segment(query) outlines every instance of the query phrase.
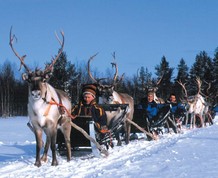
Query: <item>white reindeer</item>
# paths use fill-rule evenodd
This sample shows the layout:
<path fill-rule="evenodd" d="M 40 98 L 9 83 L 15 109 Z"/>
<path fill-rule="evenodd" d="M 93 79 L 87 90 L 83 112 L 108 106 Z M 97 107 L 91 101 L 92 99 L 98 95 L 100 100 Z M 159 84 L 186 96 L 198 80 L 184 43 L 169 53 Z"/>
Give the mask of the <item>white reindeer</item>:
<path fill-rule="evenodd" d="M 191 117 L 191 121 L 192 127 L 195 127 L 196 121 L 196 117 L 199 117 L 200 121 L 200 126 L 203 127 L 204 125 L 204 112 L 206 108 L 206 102 L 203 96 L 200 94 L 202 82 L 201 81 L 197 76 L 196 81 L 198 87 L 198 91 L 196 95 L 192 96 L 188 96 L 187 91 L 185 85 L 180 81 L 177 82 L 182 86 L 182 87 L 184 91 L 185 95 L 186 101 L 187 102 L 189 106 L 188 113 L 194 116 L 193 117 L 192 119 Z M 192 121 L 193 118 L 193 123 Z"/>
<path fill-rule="evenodd" d="M 47 157 L 49 145 L 52 151 L 52 160 L 51 165 L 55 166 L 59 164 L 56 157 L 56 138 L 58 126 L 64 134 L 67 150 L 67 161 L 70 161 L 71 157 L 71 153 L 70 136 L 71 130 L 70 119 L 67 114 L 64 113 L 60 106 L 65 109 L 69 112 L 71 111 L 71 103 L 66 93 L 63 92 L 52 87 L 47 81 L 51 77 L 52 73 L 53 66 L 61 54 L 63 50 L 64 44 L 64 35 L 62 31 L 61 34 L 63 39 L 62 43 L 59 39 L 57 35 L 56 36 L 58 40 L 61 45 L 61 49 L 60 49 L 58 54 L 51 64 L 46 66 L 44 72 L 36 68 L 35 71 L 31 71 L 24 62 L 25 55 L 20 57 L 13 47 L 13 43 L 16 35 L 12 35 L 12 29 L 11 27 L 10 36 L 10 46 L 15 55 L 18 57 L 21 63 L 22 68 L 22 64 L 27 72 L 22 75 L 23 80 L 28 83 L 28 115 L 30 119 L 32 126 L 32 131 L 34 132 L 36 140 L 36 155 L 35 166 L 40 167 L 41 165 L 41 160 L 45 162 L 47 161 Z M 40 151 L 43 145 L 42 135 L 44 130 L 46 136 L 46 141 L 43 154 L 40 160 Z"/>

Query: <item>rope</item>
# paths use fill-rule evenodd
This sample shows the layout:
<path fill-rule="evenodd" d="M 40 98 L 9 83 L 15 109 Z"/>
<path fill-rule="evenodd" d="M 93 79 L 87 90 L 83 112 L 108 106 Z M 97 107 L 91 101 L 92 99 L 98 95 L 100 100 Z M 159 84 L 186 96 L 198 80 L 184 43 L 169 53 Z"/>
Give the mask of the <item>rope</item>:
<path fill-rule="evenodd" d="M 63 107 L 65 111 L 66 111 L 68 115 L 71 119 L 74 119 L 78 116 L 75 116 L 71 115 L 71 114 L 67 109 L 62 103 L 57 103 L 54 99 L 52 102 L 51 100 L 48 104 L 52 105 L 56 105 L 60 107 Z"/>

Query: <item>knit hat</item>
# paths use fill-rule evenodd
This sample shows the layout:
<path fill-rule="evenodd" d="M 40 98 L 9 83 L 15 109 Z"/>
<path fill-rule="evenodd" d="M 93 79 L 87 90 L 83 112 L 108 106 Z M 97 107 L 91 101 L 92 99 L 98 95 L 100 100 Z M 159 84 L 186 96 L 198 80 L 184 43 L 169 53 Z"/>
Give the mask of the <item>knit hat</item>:
<path fill-rule="evenodd" d="M 153 91 L 149 91 L 147 95 L 154 95 L 154 92 Z"/>
<path fill-rule="evenodd" d="M 91 94 L 95 99 L 96 95 L 96 86 L 92 84 L 88 84 L 84 85 L 82 90 L 83 96 L 86 94 Z"/>

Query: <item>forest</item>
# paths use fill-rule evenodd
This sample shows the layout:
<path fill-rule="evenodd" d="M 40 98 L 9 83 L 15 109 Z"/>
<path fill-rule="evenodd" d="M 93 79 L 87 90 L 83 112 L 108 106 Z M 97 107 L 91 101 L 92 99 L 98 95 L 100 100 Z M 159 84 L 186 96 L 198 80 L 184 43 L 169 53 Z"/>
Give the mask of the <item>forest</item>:
<path fill-rule="evenodd" d="M 212 58 L 204 51 L 199 52 L 196 56 L 194 62 L 190 68 L 187 65 L 183 58 L 179 61 L 176 69 L 171 67 L 165 56 L 161 57 L 160 64 L 155 65 L 155 74 L 151 73 L 146 66 L 142 66 L 137 70 L 133 76 L 129 76 L 126 74 L 119 74 L 118 81 L 116 83 L 115 90 L 123 93 L 127 93 L 133 97 L 135 104 L 138 104 L 142 98 L 146 96 L 147 87 L 151 85 L 158 88 L 157 92 L 157 96 L 166 100 L 170 93 L 175 93 L 179 101 L 185 95 L 182 88 L 178 83 L 178 81 L 184 83 L 187 89 L 188 96 L 196 95 L 197 90 L 197 86 L 195 81 L 197 76 L 202 81 L 201 92 L 208 104 L 212 107 L 217 104 L 218 100 L 218 90 L 217 92 L 218 84 L 218 49 L 217 47 Z M 1 105 L 0 110 L 0 117 L 27 116 L 28 89 L 27 83 L 22 80 L 21 75 L 25 72 L 23 67 L 21 68 L 19 78 L 15 74 L 18 69 L 15 69 L 12 63 L 7 61 L 0 66 L 0 101 Z M 77 66 L 68 60 L 66 52 L 63 51 L 54 66 L 52 76 L 49 81 L 52 86 L 58 89 L 65 91 L 70 97 L 73 105 L 79 102 L 81 86 L 87 83 L 93 83 L 89 76 L 86 65 Z M 94 70 L 91 71 L 94 77 L 104 84 L 112 84 L 114 70 L 111 66 L 111 69 L 106 70 L 104 74 L 101 74 Z"/>

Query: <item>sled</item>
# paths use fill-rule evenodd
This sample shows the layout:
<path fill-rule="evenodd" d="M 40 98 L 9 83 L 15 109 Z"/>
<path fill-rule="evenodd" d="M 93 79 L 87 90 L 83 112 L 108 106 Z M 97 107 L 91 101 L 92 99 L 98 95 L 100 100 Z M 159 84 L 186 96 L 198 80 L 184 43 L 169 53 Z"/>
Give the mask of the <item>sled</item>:
<path fill-rule="evenodd" d="M 134 114 L 133 121 L 139 125 L 143 128 L 148 132 L 152 134 L 153 133 L 157 134 L 165 132 L 165 129 L 167 129 L 169 133 L 169 129 L 171 128 L 176 134 L 178 131 L 177 126 L 174 119 L 171 114 L 170 111 L 170 106 L 162 108 L 159 113 L 155 120 L 149 121 L 149 120 L 146 115 L 146 111 L 140 107 L 136 105 L 134 110 Z M 132 134 L 138 133 L 142 132 L 140 130 L 135 127 L 131 127 L 131 130 Z M 148 140 L 151 140 L 152 138 L 151 139 L 148 135 Z"/>
<path fill-rule="evenodd" d="M 103 105 L 99 105 L 106 111 L 114 111 L 121 110 L 121 114 L 116 121 L 109 127 L 108 128 L 110 131 L 110 133 L 105 133 L 107 134 L 102 135 L 95 126 L 95 124 L 91 116 L 85 116 L 79 115 L 76 119 L 72 120 L 72 122 L 84 130 L 91 137 L 99 143 L 100 145 L 108 147 L 111 143 L 112 139 L 114 139 L 116 133 L 120 131 L 121 130 L 124 123 L 124 114 L 125 116 L 127 110 L 128 104 L 101 104 Z M 88 150 L 86 149 L 91 150 L 92 154 L 96 157 L 100 157 L 100 152 L 96 145 L 85 137 L 81 132 L 76 129 L 72 127 L 71 132 L 71 149 L 73 152 L 77 151 Z M 57 149 L 58 151 L 61 155 L 65 155 L 66 151 L 64 137 L 60 130 L 59 132 L 58 130 L 56 144 L 57 142 Z"/>

